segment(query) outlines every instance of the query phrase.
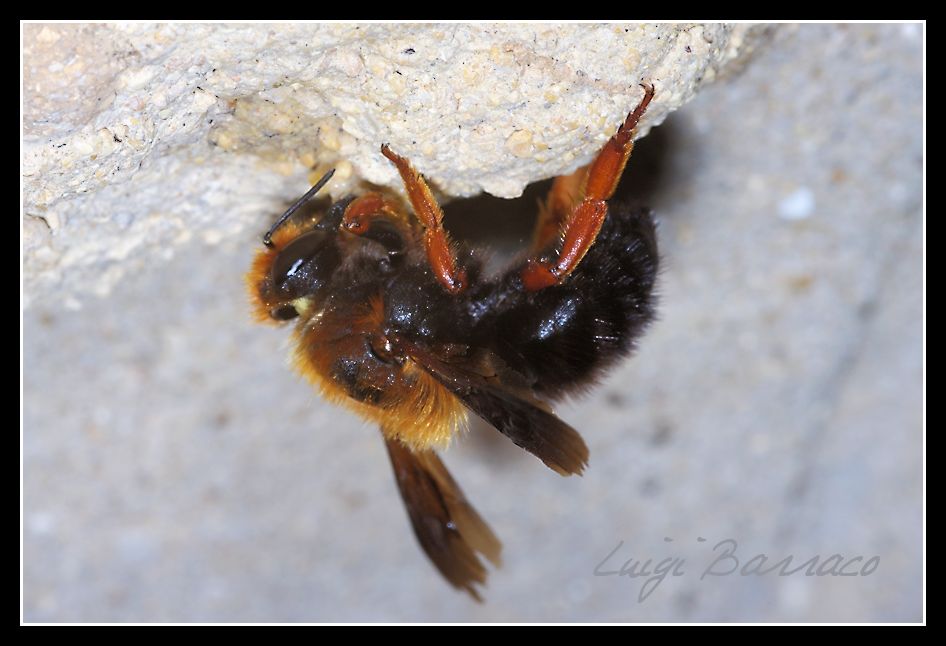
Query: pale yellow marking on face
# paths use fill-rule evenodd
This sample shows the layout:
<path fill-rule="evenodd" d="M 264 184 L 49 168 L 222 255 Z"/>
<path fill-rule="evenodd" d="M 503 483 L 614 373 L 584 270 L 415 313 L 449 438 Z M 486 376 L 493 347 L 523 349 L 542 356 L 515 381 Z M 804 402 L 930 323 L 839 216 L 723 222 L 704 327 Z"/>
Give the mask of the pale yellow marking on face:
<path fill-rule="evenodd" d="M 301 297 L 294 300 L 290 303 L 296 310 L 300 315 L 305 315 L 312 306 L 312 299 L 309 297 Z"/>

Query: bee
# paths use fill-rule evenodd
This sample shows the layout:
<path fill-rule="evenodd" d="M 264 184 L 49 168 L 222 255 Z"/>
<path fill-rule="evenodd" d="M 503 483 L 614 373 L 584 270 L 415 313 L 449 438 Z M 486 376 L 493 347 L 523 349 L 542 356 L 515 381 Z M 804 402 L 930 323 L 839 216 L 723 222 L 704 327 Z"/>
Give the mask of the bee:
<path fill-rule="evenodd" d="M 645 95 L 588 167 L 556 179 L 542 205 L 528 255 L 500 272 L 486 273 L 483 251 L 452 242 L 443 225 L 443 213 L 424 179 L 408 160 L 382 144 L 381 153 L 395 166 L 403 182 L 413 215 L 395 199 L 374 192 L 333 202 L 314 224 L 297 223 L 291 216 L 331 180 L 332 170 L 280 217 L 265 236 L 246 279 L 255 315 L 262 323 L 295 321 L 294 365 L 328 400 L 344 405 L 379 426 L 412 527 L 421 547 L 447 581 L 478 600 L 487 575 L 484 559 L 499 567 L 501 544 L 448 472 L 437 453 L 458 433 L 470 411 L 563 476 L 582 473 L 588 461 L 588 448 L 577 431 L 554 414 L 548 403 L 589 388 L 610 366 L 629 354 L 656 312 L 653 289 L 658 267 L 655 227 L 649 212 L 610 201 L 631 152 L 635 128 L 655 93 L 652 85 L 642 85 Z"/>

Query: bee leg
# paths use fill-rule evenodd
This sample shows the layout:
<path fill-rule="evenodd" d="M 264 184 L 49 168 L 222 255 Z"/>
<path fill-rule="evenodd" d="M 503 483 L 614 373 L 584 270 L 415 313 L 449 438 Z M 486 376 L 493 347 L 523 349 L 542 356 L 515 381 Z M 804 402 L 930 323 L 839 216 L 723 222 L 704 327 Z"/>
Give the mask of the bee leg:
<path fill-rule="evenodd" d="M 395 205 L 386 199 L 379 193 L 367 193 L 351 201 L 345 210 L 341 225 L 343 229 L 357 235 L 363 234 L 370 228 L 372 221 L 378 218 L 387 217 L 394 219 L 399 219 L 399 215 Z"/>
<path fill-rule="evenodd" d="M 477 601 L 482 601 L 475 586 L 485 584 L 487 572 L 478 555 L 483 556 L 495 566 L 500 566 L 501 543 L 468 501 L 435 452 L 430 450 L 414 451 L 396 439 L 389 438 L 385 438 L 396 481 L 416 536 L 422 548 L 447 581 L 457 588 L 465 590 Z"/>
<path fill-rule="evenodd" d="M 633 136 L 637 125 L 654 95 L 654 86 L 641 84 L 645 91 L 643 99 L 629 115 L 612 138 L 606 143 L 588 170 L 581 201 L 571 211 L 564 226 L 562 247 L 553 263 L 533 257 L 522 270 L 521 275 L 524 287 L 529 291 L 536 291 L 561 282 L 575 269 L 594 242 L 608 213 L 607 200 L 613 195 L 633 147 Z"/>
<path fill-rule="evenodd" d="M 392 256 L 402 254 L 405 248 L 405 239 L 412 235 L 409 226 L 394 204 L 378 193 L 370 193 L 353 200 L 346 208 L 340 225 L 341 229 L 355 235 L 376 241 L 383 245 Z"/>
<path fill-rule="evenodd" d="M 587 176 L 589 166 L 583 166 L 570 175 L 556 177 L 545 201 L 539 203 L 539 216 L 533 236 L 532 251 L 537 254 L 546 250 L 561 233 L 567 220 L 575 205 L 581 202 L 583 185 Z"/>
<path fill-rule="evenodd" d="M 448 235 L 442 224 L 443 213 L 422 176 L 415 170 L 407 159 L 396 154 L 386 144 L 381 147 L 381 153 L 394 164 L 399 172 L 416 216 L 424 228 L 424 242 L 429 264 L 439 283 L 450 293 L 457 294 L 463 291 L 467 285 L 466 273 L 457 265 Z"/>

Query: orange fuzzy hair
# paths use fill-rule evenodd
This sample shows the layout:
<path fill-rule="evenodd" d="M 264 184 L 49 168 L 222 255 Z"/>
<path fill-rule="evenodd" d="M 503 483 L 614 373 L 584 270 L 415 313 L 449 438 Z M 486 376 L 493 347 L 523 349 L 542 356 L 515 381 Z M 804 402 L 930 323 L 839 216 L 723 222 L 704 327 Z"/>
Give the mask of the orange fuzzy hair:
<path fill-rule="evenodd" d="M 445 447 L 453 436 L 466 422 L 466 409 L 457 398 L 426 372 L 408 360 L 401 366 L 393 383 L 387 383 L 377 404 L 369 404 L 352 399 L 346 390 L 329 377 L 334 357 L 332 347 L 363 335 L 380 334 L 383 314 L 383 302 L 379 296 L 370 302 L 364 315 L 351 320 L 339 320 L 328 313 L 317 325 L 299 326 L 294 333 L 295 348 L 292 361 L 296 370 L 315 386 L 327 400 L 347 407 L 367 420 L 381 425 L 386 437 L 399 440 L 414 450 L 420 450 Z"/>
<path fill-rule="evenodd" d="M 276 303 L 267 301 L 262 296 L 260 286 L 269 276 L 278 253 L 297 237 L 303 233 L 302 226 L 289 220 L 273 233 L 271 240 L 272 246 L 261 249 L 256 253 L 250 269 L 245 276 L 245 282 L 250 300 L 252 316 L 256 322 L 273 325 L 279 325 L 285 322 L 273 319 L 270 314 L 271 309 Z"/>
<path fill-rule="evenodd" d="M 414 450 L 420 450 L 444 447 L 465 423 L 466 410 L 458 399 L 427 373 L 408 360 L 400 369 L 399 378 L 387 388 L 378 404 L 368 404 L 355 400 L 329 376 L 334 358 L 332 347 L 345 341 L 343 334 L 353 337 L 362 334 L 380 334 L 383 314 L 383 303 L 380 296 L 370 302 L 364 315 L 353 321 L 332 321 L 329 316 L 315 325 L 299 324 L 294 333 L 294 349 L 291 364 L 331 402 L 345 406 L 367 420 L 380 424 L 386 437 L 399 440 Z M 269 278 L 272 266 L 279 252 L 303 232 L 299 225 L 289 221 L 272 235 L 272 246 L 258 251 L 245 278 L 254 317 L 258 322 L 279 325 L 285 322 L 273 319 L 270 313 L 276 303 L 265 299 L 259 287 Z"/>

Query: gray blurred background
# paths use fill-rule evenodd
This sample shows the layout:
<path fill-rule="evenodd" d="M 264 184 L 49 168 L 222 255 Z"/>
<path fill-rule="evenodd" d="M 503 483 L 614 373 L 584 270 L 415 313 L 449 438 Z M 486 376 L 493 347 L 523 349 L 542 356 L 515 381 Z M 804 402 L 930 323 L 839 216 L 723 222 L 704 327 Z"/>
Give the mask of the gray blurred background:
<path fill-rule="evenodd" d="M 288 332 L 252 324 L 241 278 L 259 242 L 256 230 L 208 247 L 195 240 L 166 263 L 125 280 L 111 296 L 72 312 L 46 301 L 24 312 L 23 608 L 26 621 L 917 621 L 922 617 L 923 26 L 917 25 L 782 25 L 742 71 L 709 87 L 638 144 L 622 188 L 657 211 L 663 255 L 660 318 L 635 355 L 586 397 L 557 406 L 558 414 L 582 431 L 592 453 L 585 477 L 563 479 L 480 423 L 446 453 L 445 462 L 504 543 L 504 566 L 491 574 L 483 605 L 451 589 L 429 564 L 414 540 L 377 431 L 344 410 L 327 405 L 287 367 Z M 644 585 L 648 577 L 596 575 L 669 557 L 680 574 Z M 792 570 L 817 556 L 823 576 L 758 574 L 760 553 L 772 564 L 792 556 Z M 871 556 L 880 560 L 867 576 L 839 577 L 835 553 L 856 573 Z M 733 558 L 711 563 L 734 545 L 734 558 L 752 574 L 703 575 L 733 570 Z M 261 214 L 260 231 L 274 214 Z"/>

